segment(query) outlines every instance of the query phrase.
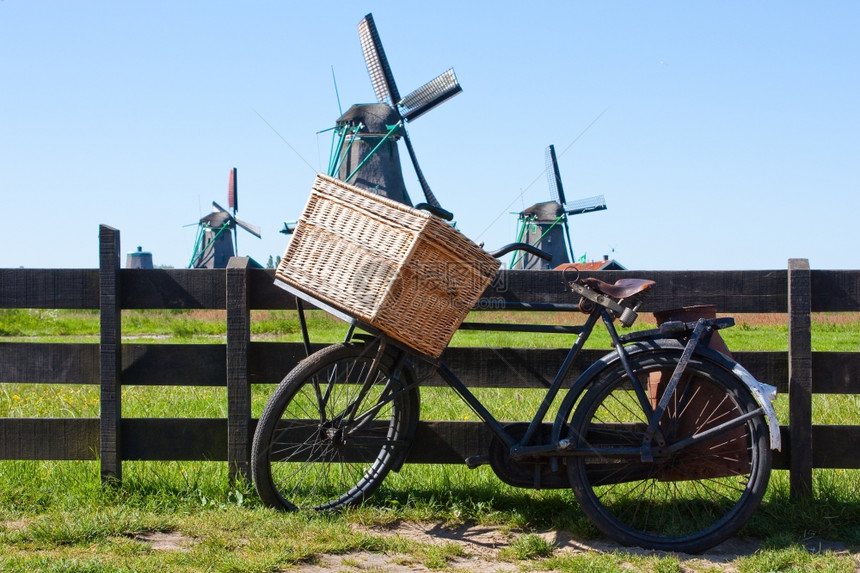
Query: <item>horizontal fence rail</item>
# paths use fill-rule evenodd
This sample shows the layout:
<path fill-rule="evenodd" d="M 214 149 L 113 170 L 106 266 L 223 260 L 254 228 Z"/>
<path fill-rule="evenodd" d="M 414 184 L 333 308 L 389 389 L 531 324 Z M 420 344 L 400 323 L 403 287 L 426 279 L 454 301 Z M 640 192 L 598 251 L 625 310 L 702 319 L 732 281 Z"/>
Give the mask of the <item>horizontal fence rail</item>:
<path fill-rule="evenodd" d="M 247 258 L 233 258 L 226 269 L 120 269 L 119 231 L 103 225 L 100 229 L 100 269 L 71 270 L 0 269 L 0 308 L 99 309 L 101 320 L 99 343 L 50 343 L 0 342 L 0 383 L 88 384 L 100 387 L 100 418 L 0 418 L 0 459 L 100 460 L 103 481 L 121 480 L 123 460 L 209 460 L 229 462 L 231 477 L 249 474 L 250 444 L 256 423 L 251 414 L 251 384 L 276 384 L 306 354 L 302 343 L 260 342 L 251 340 L 251 310 L 295 309 L 295 299 L 273 284 L 274 271 L 259 268 Z M 786 313 L 789 329 L 788 352 L 733 352 L 735 358 L 759 379 L 777 386 L 790 402 L 790 420 L 782 420 L 783 451 L 775 457 L 775 468 L 791 470 L 791 492 L 798 497 L 812 492 L 812 468 L 860 468 L 860 426 L 812 425 L 812 394 L 860 394 L 860 352 L 812 352 L 809 333 L 812 312 L 860 312 L 860 271 L 811 270 L 806 260 L 791 259 L 786 270 L 758 271 L 600 271 L 587 273 L 608 282 L 631 276 L 655 280 L 658 285 L 640 310 L 647 312 L 696 304 L 715 304 L 720 313 Z M 472 348 L 448 348 L 442 357 L 469 387 L 546 387 L 568 349 Z M 121 313 L 123 309 L 225 309 L 228 335 L 224 344 L 141 344 L 122 340 Z M 227 387 L 227 418 L 127 418 L 122 415 L 122 387 L 134 385 Z M 491 436 L 480 421 L 422 421 L 408 461 L 412 463 L 462 463 L 465 458 L 486 450 Z M 554 271 L 503 271 L 482 297 L 475 310 L 498 308 L 504 304 L 540 310 L 545 303 L 577 303 Z M 606 350 L 586 350 L 574 365 L 571 380 Z M 444 384 L 434 376 L 426 385 Z"/>

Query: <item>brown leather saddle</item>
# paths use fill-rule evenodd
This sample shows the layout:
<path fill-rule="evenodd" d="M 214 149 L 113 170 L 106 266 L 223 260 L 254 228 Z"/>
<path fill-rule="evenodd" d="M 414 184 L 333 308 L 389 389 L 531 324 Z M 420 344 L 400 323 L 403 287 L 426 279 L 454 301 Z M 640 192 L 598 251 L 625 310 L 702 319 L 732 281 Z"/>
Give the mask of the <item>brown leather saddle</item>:
<path fill-rule="evenodd" d="M 613 284 L 608 283 L 595 278 L 583 278 L 582 282 L 591 289 L 615 299 L 624 299 L 630 297 L 646 290 L 655 284 L 655 281 L 645 279 L 627 278 L 620 279 Z"/>

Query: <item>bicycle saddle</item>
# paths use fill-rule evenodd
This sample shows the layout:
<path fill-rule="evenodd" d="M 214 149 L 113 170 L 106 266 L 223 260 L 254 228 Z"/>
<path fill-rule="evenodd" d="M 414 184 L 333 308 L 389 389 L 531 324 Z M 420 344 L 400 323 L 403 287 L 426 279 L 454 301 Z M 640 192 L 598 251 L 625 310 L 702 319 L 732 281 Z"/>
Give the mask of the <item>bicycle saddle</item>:
<path fill-rule="evenodd" d="M 597 278 L 583 278 L 582 282 L 591 289 L 616 299 L 624 299 L 646 290 L 655 284 L 655 281 L 645 279 L 627 278 L 620 279 L 613 284 L 607 283 L 598 279 Z"/>

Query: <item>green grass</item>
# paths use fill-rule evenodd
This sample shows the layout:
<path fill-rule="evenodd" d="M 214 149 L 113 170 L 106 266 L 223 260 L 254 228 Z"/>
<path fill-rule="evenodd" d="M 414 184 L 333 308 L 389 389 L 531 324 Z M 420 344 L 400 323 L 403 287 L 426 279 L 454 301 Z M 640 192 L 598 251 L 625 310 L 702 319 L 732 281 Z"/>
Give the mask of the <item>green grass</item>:
<path fill-rule="evenodd" d="M 14 462 L 0 463 L 0 570 L 9 571 L 275 571 L 313 562 L 321 554 L 343 555 L 356 551 L 406 555 L 405 563 L 445 570 L 452 559 L 469 555 L 457 544 L 434 546 L 383 534 L 401 522 L 436 523 L 449 529 L 465 523 L 511 531 L 510 541 L 497 558 L 559 571 L 614 571 L 623 566 L 635 571 L 681 571 L 679 557 L 668 554 L 641 555 L 626 551 L 571 554 L 556 547 L 555 542 L 535 533 L 565 531 L 589 543 L 600 539 L 566 491 L 524 491 L 501 485 L 486 467 L 471 471 L 455 466 L 411 466 L 389 478 L 370 503 L 338 515 L 284 514 L 262 507 L 248 484 L 228 485 L 225 464 L 210 462 L 126 462 L 122 486 L 103 489 L 99 483 L 97 462 Z M 816 472 L 817 499 L 801 504 L 787 499 L 787 475 L 777 471 L 768 498 L 743 533 L 764 540 L 763 549 L 728 561 L 741 571 L 849 571 L 854 569 L 851 556 L 831 551 L 809 551 L 821 539 L 839 540 L 852 545 L 859 543 L 857 498 L 832 489 L 835 481 L 844 482 L 847 476 L 825 477 L 829 472 Z M 155 532 L 176 535 L 185 544 L 171 551 L 156 551 L 145 539 Z M 685 557 L 684 570 L 703 571 Z M 856 488 L 857 477 L 849 477 Z"/>
<path fill-rule="evenodd" d="M 532 533 L 528 533 L 515 538 L 511 541 L 509 545 L 500 551 L 500 556 L 503 559 L 518 560 L 530 560 L 551 557 L 555 549 L 555 544 L 542 536 Z"/>
<path fill-rule="evenodd" d="M 815 498 L 801 502 L 790 500 L 788 472 L 775 471 L 763 505 L 741 534 L 764 542 L 762 550 L 709 566 L 669 554 L 641 555 L 633 551 L 570 553 L 538 533 L 565 531 L 582 540 L 597 541 L 601 537 L 565 490 L 535 491 L 512 488 L 500 482 L 488 467 L 407 465 L 400 473 L 390 475 L 368 505 L 336 515 L 281 514 L 263 507 L 249 483 L 230 484 L 225 462 L 124 462 L 122 484 L 113 488 L 102 488 L 97 461 L 0 461 L 0 571 L 280 571 L 315 562 L 323 554 L 347 555 L 361 550 L 397 556 L 399 564 L 447 571 L 456 559 L 470 556 L 457 544 L 432 545 L 382 534 L 399 523 L 433 523 L 445 528 L 469 524 L 509 531 L 509 543 L 498 556 L 521 567 L 565 571 L 717 571 L 729 565 L 740 571 L 851 571 L 857 566 L 852 555 L 815 547 L 822 538 L 860 547 L 860 472 L 853 470 L 815 470 Z M 1 384 L 0 417 L 98 417 L 100 391 L 92 385 Z M 215 311 L 124 311 L 123 335 L 134 341 L 222 343 L 226 332 L 223 313 Z M 123 414 L 132 417 L 225 417 L 227 400 L 225 389 L 189 387 L 127 387 L 123 389 Z M 98 341 L 97 312 L 0 310 L 0 340 Z M 738 317 L 738 326 L 722 332 L 731 349 L 785 351 L 788 336 L 783 316 Z M 836 314 L 815 316 L 812 335 L 814 350 L 856 352 L 860 344 L 860 316 Z M 293 312 L 263 311 L 252 313 L 252 338 L 264 341 L 300 341 L 299 324 Z M 514 419 L 533 409 L 540 396 L 540 390 L 481 390 L 481 396 L 502 419 Z M 459 332 L 454 344 L 555 347 L 570 343 L 570 337 Z M 815 396 L 815 423 L 860 424 L 860 396 Z M 422 388 L 422 417 L 440 419 L 476 419 L 445 389 Z M 314 342 L 342 341 L 346 326 L 317 311 L 308 313 Z M 579 322 L 579 314 L 481 314 L 469 320 Z M 175 536 L 185 544 L 168 551 L 156 550 L 148 540 L 155 532 Z M 273 386 L 253 386 L 253 415 L 258 416 Z M 787 399 L 776 400 L 780 419 L 787 420 Z M 592 348 L 608 348 L 607 338 L 595 337 Z M 652 326 L 644 316 L 638 328 Z"/>
<path fill-rule="evenodd" d="M 124 337 L 145 341 L 158 341 L 214 343 L 222 342 L 226 335 L 226 312 L 213 310 L 125 310 L 122 316 L 122 332 Z M 0 336 L 5 340 L 73 341 L 88 340 L 97 342 L 99 331 L 98 311 L 19 309 L 0 309 Z M 785 351 L 788 347 L 788 332 L 785 315 L 737 315 L 735 327 L 721 331 L 721 335 L 732 349 L 754 351 Z M 813 316 L 812 343 L 814 351 L 853 352 L 860 348 L 860 316 L 856 313 L 820 313 Z M 570 346 L 573 335 L 538 334 L 474 331 L 458 331 L 451 342 L 455 346 L 497 346 L 551 348 Z M 295 311 L 252 311 L 251 336 L 257 340 L 302 341 L 300 325 Z M 473 312 L 466 320 L 484 322 L 579 325 L 584 322 L 584 314 L 564 312 Z M 348 329 L 344 323 L 321 311 L 307 311 L 306 315 L 313 342 L 332 343 L 342 341 Z M 598 326 L 589 342 L 589 348 L 607 348 L 611 346 L 608 335 Z M 644 313 L 632 330 L 653 328 L 655 324 L 650 314 Z"/>

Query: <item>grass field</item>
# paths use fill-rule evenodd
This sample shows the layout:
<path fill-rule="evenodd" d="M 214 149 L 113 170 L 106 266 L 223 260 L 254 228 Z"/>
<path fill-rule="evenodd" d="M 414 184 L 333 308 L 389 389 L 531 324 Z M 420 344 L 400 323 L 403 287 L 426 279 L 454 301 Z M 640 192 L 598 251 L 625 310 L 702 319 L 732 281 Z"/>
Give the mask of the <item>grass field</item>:
<path fill-rule="evenodd" d="M 775 471 L 764 504 L 741 534 L 759 541 L 758 549 L 721 562 L 697 561 L 670 554 L 645 555 L 624 550 L 576 554 L 563 551 L 534 533 L 563 530 L 584 541 L 599 541 L 599 535 L 577 507 L 570 492 L 518 490 L 502 484 L 486 466 L 472 471 L 459 466 L 409 466 L 390 476 L 368 505 L 334 516 L 277 513 L 262 506 L 249 483 L 229 484 L 225 462 L 126 462 L 121 486 L 102 489 L 97 462 L 56 461 L 52 462 L 2 461 L 0 465 L 0 571 L 279 571 L 314 564 L 323 555 L 347 555 L 358 551 L 399 556 L 404 566 L 443 570 L 459 568 L 470 553 L 453 543 L 436 544 L 382 533 L 405 523 L 431 523 L 450 530 L 466 525 L 493 528 L 505 536 L 505 550 L 494 553 L 494 564 L 517 569 L 616 571 L 623 568 L 639 571 L 725 570 L 756 571 L 851 571 L 860 565 L 856 553 L 827 549 L 822 540 L 841 543 L 850 548 L 860 545 L 860 471 L 815 470 L 815 499 L 799 502 L 788 499 L 788 473 Z M 0 387 L 0 417 L 98 417 L 98 388 L 81 385 L 54 386 L 2 383 Z M 222 344 L 226 333 L 223 313 L 215 311 L 125 311 L 122 331 L 129 340 Z M 98 341 L 98 314 L 93 312 L 0 310 L 0 341 Z M 226 393 L 222 388 L 123 388 L 123 412 L 130 417 L 226 416 Z M 784 315 L 737 316 L 738 325 L 722 334 L 734 350 L 786 350 L 787 332 Z M 814 350 L 856 352 L 860 346 L 860 315 L 826 314 L 814 318 L 812 338 Z M 570 337 L 460 332 L 454 338 L 457 345 L 553 347 L 569 344 Z M 294 312 L 254 312 L 252 333 L 254 340 L 300 340 Z M 855 396 L 815 396 L 815 423 L 860 424 L 860 404 Z M 457 418 L 470 415 L 440 390 L 422 389 L 422 417 Z M 507 417 L 526 412 L 538 395 L 529 391 L 488 392 L 484 398 Z M 309 313 L 314 341 L 341 341 L 346 327 L 324 315 Z M 520 314 L 491 316 L 498 321 L 579 321 L 579 315 Z M 272 386 L 254 387 L 254 415 L 259 415 Z M 153 540 L 163 536 L 179 541 L 169 550 L 160 550 Z M 785 396 L 778 399 L 779 417 L 787 420 Z M 596 348 L 608 347 L 608 340 L 598 337 L 589 344 Z M 650 326 L 646 316 L 638 327 Z"/>

